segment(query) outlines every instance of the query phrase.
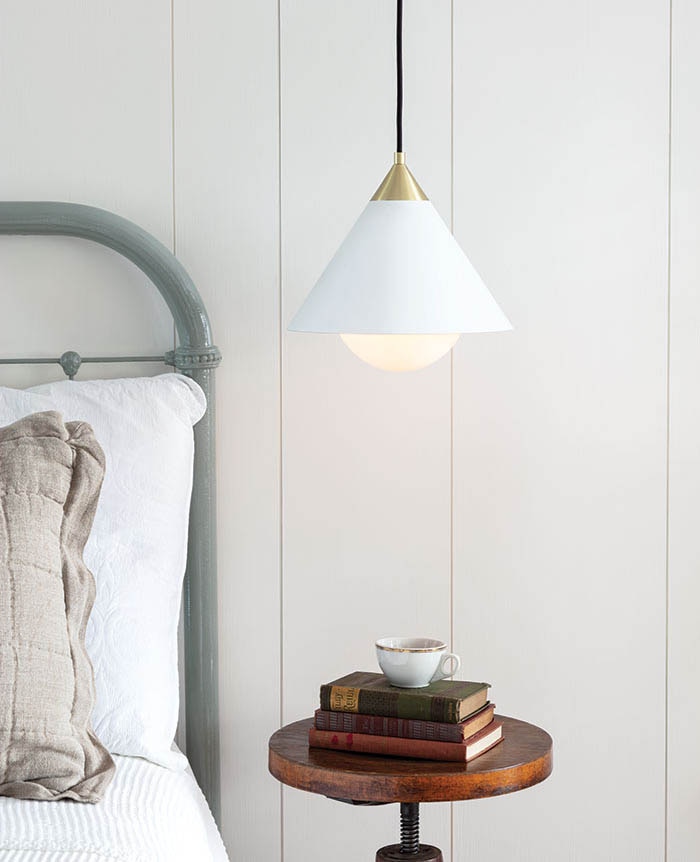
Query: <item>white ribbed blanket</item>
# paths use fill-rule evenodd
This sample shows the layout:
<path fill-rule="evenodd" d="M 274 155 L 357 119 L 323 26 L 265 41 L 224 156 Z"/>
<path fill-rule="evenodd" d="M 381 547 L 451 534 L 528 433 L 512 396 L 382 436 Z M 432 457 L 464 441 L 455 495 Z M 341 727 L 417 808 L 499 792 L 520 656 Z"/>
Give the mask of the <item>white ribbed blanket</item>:
<path fill-rule="evenodd" d="M 102 802 L 95 805 L 68 802 L 41 802 L 0 798 L 0 862 L 166 862 L 226 862 L 227 856 L 205 800 L 190 771 L 175 772 L 137 758 L 115 757 L 117 773 Z"/>

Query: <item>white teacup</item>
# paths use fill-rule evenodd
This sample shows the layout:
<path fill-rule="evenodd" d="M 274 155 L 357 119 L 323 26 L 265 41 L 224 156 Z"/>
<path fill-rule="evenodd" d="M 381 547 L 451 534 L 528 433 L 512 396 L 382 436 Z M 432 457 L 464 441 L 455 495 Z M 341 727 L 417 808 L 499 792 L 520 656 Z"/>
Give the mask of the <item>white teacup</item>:
<path fill-rule="evenodd" d="M 379 666 L 392 685 L 408 688 L 419 688 L 424 687 L 435 681 L 452 676 L 460 669 L 460 659 L 458 655 L 447 652 L 447 645 L 443 642 L 435 639 L 419 637 L 405 638 L 390 637 L 381 639 L 376 642 L 376 649 Z M 452 666 L 448 671 L 449 662 Z"/>

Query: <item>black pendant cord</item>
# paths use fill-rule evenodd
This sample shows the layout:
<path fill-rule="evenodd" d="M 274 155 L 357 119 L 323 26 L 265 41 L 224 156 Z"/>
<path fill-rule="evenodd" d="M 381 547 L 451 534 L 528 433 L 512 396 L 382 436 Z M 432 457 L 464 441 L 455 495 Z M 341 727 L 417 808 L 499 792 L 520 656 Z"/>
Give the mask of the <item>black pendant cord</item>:
<path fill-rule="evenodd" d="M 402 50 L 402 36 L 403 0 L 397 0 L 396 41 L 397 84 L 396 130 L 396 152 L 403 152 L 402 116 L 403 112 L 403 73 Z"/>

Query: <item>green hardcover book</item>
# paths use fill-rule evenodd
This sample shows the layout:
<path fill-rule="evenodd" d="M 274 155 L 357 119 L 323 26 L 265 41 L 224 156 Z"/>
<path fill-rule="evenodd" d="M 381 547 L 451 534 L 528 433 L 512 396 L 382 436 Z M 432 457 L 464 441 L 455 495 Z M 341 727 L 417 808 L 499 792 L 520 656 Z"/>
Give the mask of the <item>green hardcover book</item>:
<path fill-rule="evenodd" d="M 421 720 L 454 723 L 460 722 L 487 702 L 489 684 L 485 683 L 450 680 L 441 680 L 419 689 L 401 688 L 391 685 L 385 676 L 378 673 L 356 671 L 346 676 L 321 686 L 320 695 L 321 709 L 337 712 L 355 713 Z"/>

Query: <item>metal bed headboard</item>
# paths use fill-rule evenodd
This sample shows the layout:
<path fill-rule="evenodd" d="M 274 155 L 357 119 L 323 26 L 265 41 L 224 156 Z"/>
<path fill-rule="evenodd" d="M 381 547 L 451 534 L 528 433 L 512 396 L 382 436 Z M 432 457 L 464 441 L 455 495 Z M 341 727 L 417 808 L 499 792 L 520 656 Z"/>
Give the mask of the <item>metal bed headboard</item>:
<path fill-rule="evenodd" d="M 194 429 L 195 445 L 193 488 L 189 527 L 187 566 L 184 587 L 186 748 L 188 758 L 218 824 L 220 820 L 220 775 L 219 752 L 217 583 L 216 548 L 214 370 L 221 361 L 220 351 L 214 346 L 207 311 L 188 273 L 171 252 L 150 234 L 133 223 L 113 213 L 89 206 L 59 202 L 0 202 L 0 235 L 58 235 L 82 238 L 109 247 L 131 261 L 144 272 L 157 287 L 173 316 L 179 339 L 179 346 L 161 356 L 109 357 L 80 357 L 75 351 L 67 351 L 59 359 L 0 359 L 0 364 L 59 363 L 71 380 L 84 362 L 162 361 L 194 379 L 202 388 L 207 398 L 208 410 Z"/>

